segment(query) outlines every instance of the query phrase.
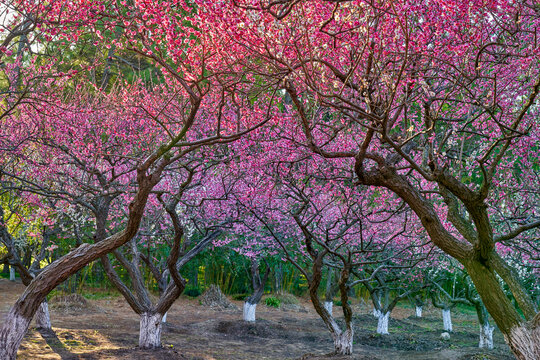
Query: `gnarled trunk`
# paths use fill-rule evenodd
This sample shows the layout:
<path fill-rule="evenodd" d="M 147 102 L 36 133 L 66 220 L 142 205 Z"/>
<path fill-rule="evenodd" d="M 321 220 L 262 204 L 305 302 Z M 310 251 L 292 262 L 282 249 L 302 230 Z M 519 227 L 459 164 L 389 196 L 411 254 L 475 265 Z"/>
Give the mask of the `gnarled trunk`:
<path fill-rule="evenodd" d="M 35 315 L 35 323 L 37 328 L 48 330 L 51 330 L 51 326 L 49 310 L 47 301 L 43 301 L 40 305 L 40 306 Z"/>
<path fill-rule="evenodd" d="M 415 311 L 415 315 L 417 318 L 421 318 L 422 316 L 422 306 L 416 306 Z"/>
<path fill-rule="evenodd" d="M 352 328 L 342 332 L 333 334 L 335 354 L 342 355 L 351 355 L 353 350 L 353 338 L 354 332 Z"/>
<path fill-rule="evenodd" d="M 157 348 L 161 347 L 162 315 L 158 313 L 149 313 L 147 312 L 140 315 L 139 347 L 144 349 L 148 349 Z"/>
<path fill-rule="evenodd" d="M 382 335 L 389 334 L 388 327 L 389 318 L 390 312 L 381 313 L 381 314 L 378 319 L 377 333 Z"/>
<path fill-rule="evenodd" d="M 451 314 L 450 309 L 443 309 L 442 312 L 443 322 L 443 326 L 445 331 L 452 332 L 453 330 L 452 325 Z"/>
<path fill-rule="evenodd" d="M 255 322 L 256 320 L 256 308 L 257 304 L 253 304 L 248 301 L 247 300 L 244 304 L 243 311 L 243 320 L 247 322 Z"/>

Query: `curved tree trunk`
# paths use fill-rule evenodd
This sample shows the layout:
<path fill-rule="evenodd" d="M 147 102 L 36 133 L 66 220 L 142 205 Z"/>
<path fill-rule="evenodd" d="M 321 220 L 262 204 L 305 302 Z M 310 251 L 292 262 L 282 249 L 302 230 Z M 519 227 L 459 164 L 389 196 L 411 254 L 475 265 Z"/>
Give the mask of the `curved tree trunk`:
<path fill-rule="evenodd" d="M 40 305 L 35 315 L 35 321 L 36 327 L 41 329 L 50 330 L 52 329 L 51 324 L 49 310 L 47 301 L 43 301 Z"/>
<path fill-rule="evenodd" d="M 140 315 L 139 347 L 144 349 L 148 349 L 157 348 L 161 347 L 162 317 L 162 315 L 158 313 L 149 313 L 147 312 Z"/>

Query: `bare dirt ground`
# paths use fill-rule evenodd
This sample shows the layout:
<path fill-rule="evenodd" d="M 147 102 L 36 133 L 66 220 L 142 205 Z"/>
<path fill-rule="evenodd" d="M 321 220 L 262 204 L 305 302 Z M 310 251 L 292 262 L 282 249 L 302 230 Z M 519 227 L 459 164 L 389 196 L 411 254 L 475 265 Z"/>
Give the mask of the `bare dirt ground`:
<path fill-rule="evenodd" d="M 513 359 L 500 333 L 495 330 L 495 350 L 481 350 L 477 348 L 478 338 L 478 326 L 474 315 L 453 313 L 454 329 L 450 341 L 441 341 L 442 322 L 438 309 L 425 309 L 423 318 L 419 319 L 412 317 L 414 309 L 400 308 L 393 311 L 389 326 L 390 335 L 376 336 L 376 320 L 365 306 L 355 305 L 355 354 L 351 357 L 332 357 L 324 355 L 332 351 L 332 343 L 329 333 L 308 302 L 304 300 L 298 308 L 276 309 L 260 304 L 257 309 L 257 324 L 248 324 L 241 321 L 241 302 L 234 302 L 239 309 L 222 311 L 201 306 L 198 300 L 183 297 L 177 301 L 169 312 L 162 336 L 163 350 L 137 350 L 138 336 L 138 317 L 120 296 L 97 300 L 90 300 L 81 308 L 52 307 L 51 320 L 54 332 L 40 332 L 31 327 L 18 353 L 18 359 L 100 360 L 105 359 L 205 360 L 222 359 L 246 360 L 257 359 L 323 359 L 388 360 L 392 359 L 481 360 L 500 360 Z M 24 288 L 22 284 L 0 279 L 0 321 Z M 339 310 L 335 306 L 334 311 L 339 315 Z"/>

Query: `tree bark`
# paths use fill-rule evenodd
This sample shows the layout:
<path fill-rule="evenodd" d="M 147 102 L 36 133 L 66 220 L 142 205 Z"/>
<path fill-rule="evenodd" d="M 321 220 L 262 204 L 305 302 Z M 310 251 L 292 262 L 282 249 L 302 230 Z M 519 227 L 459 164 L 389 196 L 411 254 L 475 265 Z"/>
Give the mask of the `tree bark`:
<path fill-rule="evenodd" d="M 352 328 L 342 332 L 333 334 L 335 354 L 338 355 L 351 355 L 353 351 L 353 338 L 354 332 Z"/>
<path fill-rule="evenodd" d="M 493 349 L 494 346 L 493 341 L 493 335 L 494 327 L 493 327 L 488 323 L 484 324 L 480 324 L 479 326 L 480 330 L 479 341 L 479 348 L 482 348 Z"/>
<path fill-rule="evenodd" d="M 247 300 L 244 304 L 243 311 L 243 320 L 247 322 L 255 322 L 256 320 L 256 310 L 257 304 L 253 304 L 248 301 Z"/>
<path fill-rule="evenodd" d="M 536 360 L 540 359 L 540 319 L 538 314 L 532 324 L 528 324 L 516 327 L 513 328 L 508 335 L 503 333 L 505 338 L 505 339 L 516 356 L 520 360 Z"/>
<path fill-rule="evenodd" d="M 26 333 L 31 321 L 31 317 L 21 315 L 20 313 L 13 312 L 9 312 L 6 317 L 2 333 L 0 335 L 2 336 L 0 346 L 0 359 L 15 360 L 19 346 Z"/>
<path fill-rule="evenodd" d="M 324 307 L 332 317 L 333 314 L 333 302 L 331 301 L 325 301 L 324 303 Z"/>
<path fill-rule="evenodd" d="M 443 309 L 442 312 L 443 322 L 443 326 L 445 331 L 452 332 L 453 330 L 452 326 L 451 313 L 450 309 Z"/>
<path fill-rule="evenodd" d="M 40 305 L 35 315 L 35 321 L 36 327 L 41 329 L 50 330 L 53 328 L 51 326 L 50 315 L 47 301 L 45 299 Z"/>
<path fill-rule="evenodd" d="M 385 312 L 387 313 L 381 313 L 381 314 L 378 319 L 377 333 L 383 335 L 389 334 L 388 327 L 390 312 Z"/>
<path fill-rule="evenodd" d="M 158 313 L 150 313 L 146 312 L 140 315 L 140 324 L 139 343 L 139 347 L 143 349 L 147 349 L 160 348 L 161 346 L 162 319 L 162 315 Z"/>

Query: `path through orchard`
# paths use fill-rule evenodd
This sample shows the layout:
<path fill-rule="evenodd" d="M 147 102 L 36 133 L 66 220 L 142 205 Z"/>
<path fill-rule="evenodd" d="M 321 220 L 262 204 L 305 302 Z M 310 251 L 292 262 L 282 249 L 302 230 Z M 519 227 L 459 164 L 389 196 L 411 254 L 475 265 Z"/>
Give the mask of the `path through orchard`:
<path fill-rule="evenodd" d="M 290 306 L 288 310 L 269 308 L 261 304 L 257 309 L 257 324 L 247 324 L 241 321 L 241 302 L 236 302 L 237 310 L 221 311 L 200 306 L 197 299 L 181 298 L 171 308 L 162 338 L 165 347 L 158 351 L 136 349 L 138 334 L 138 319 L 121 297 L 112 297 L 98 300 L 89 300 L 87 306 L 81 309 L 51 307 L 51 319 L 55 334 L 39 332 L 33 327 L 25 338 L 18 354 L 18 359 L 59 359 L 63 360 L 140 359 L 171 360 L 182 359 L 199 360 L 222 359 L 330 359 L 322 356 L 332 350 L 332 342 L 326 329 L 322 328 L 322 322 L 307 302 L 302 302 L 300 306 Z M 354 356 L 345 358 L 354 360 L 421 359 L 482 359 L 481 354 L 489 355 L 490 360 L 513 359 L 499 332 L 494 335 L 496 349 L 492 351 L 481 351 L 475 347 L 478 341 L 475 318 L 468 315 L 453 315 L 455 331 L 450 342 L 439 340 L 443 320 L 436 309 L 424 310 L 424 318 L 418 320 L 412 317 L 414 308 L 397 308 L 393 314 L 398 320 L 391 319 L 389 329 L 391 334 L 383 337 L 374 335 L 377 323 L 369 313 L 369 308 L 357 306 Z M 22 284 L 0 279 L 0 321 L 16 298 L 25 289 Z"/>

